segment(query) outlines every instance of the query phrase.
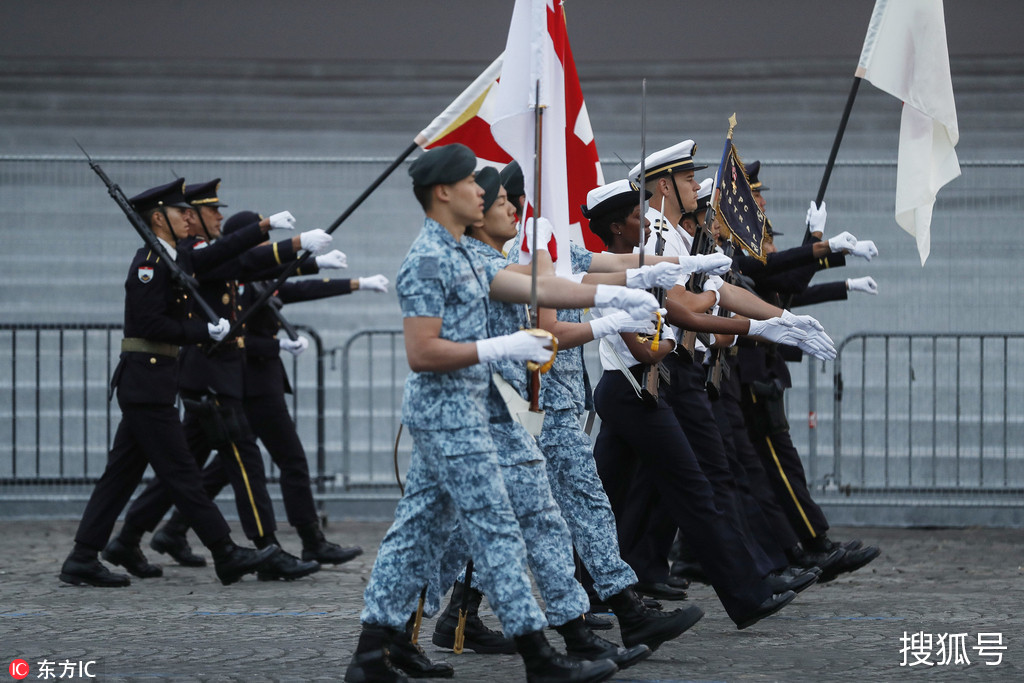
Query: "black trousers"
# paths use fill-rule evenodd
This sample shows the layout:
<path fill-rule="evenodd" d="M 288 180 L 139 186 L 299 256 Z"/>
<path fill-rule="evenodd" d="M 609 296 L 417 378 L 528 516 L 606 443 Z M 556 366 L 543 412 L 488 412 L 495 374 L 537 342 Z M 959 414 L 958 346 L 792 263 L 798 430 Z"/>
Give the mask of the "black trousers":
<path fill-rule="evenodd" d="M 671 353 L 664 361 L 670 372 L 671 384 L 664 389 L 665 397 L 677 417 L 702 469 L 714 489 L 716 505 L 742 531 L 742 537 L 762 576 L 786 566 L 785 556 L 772 537 L 762 538 L 765 529 L 756 519 L 754 527 L 750 525 L 742 489 L 736 477 L 734 468 L 730 462 L 735 456 L 726 446 L 705 387 L 706 372 L 704 366 Z M 776 556 L 770 557 L 765 546 Z"/>
<path fill-rule="evenodd" d="M 771 433 L 753 426 L 765 422 L 760 418 L 764 408 L 748 385 L 741 385 L 740 404 L 753 448 L 759 457 L 776 498 L 798 538 L 804 540 L 814 538 L 827 532 L 829 527 L 823 512 L 813 499 L 807 485 L 805 473 L 798 453 L 792 443 L 788 429 Z"/>
<path fill-rule="evenodd" d="M 261 453 L 246 419 L 241 400 L 221 395 L 216 399 L 235 414 L 242 436 L 233 440 L 218 451 L 235 493 L 236 506 L 244 532 L 248 538 L 253 539 L 272 534 L 277 530 L 272 503 L 267 489 L 266 476 Z M 168 493 L 167 487 L 159 475 L 130 506 L 126 514 L 125 523 L 152 532 L 174 503 Z M 202 418 L 196 411 L 186 409 L 183 430 L 189 450 L 199 468 L 206 463 L 213 449 L 202 423 Z"/>
<path fill-rule="evenodd" d="M 627 517 L 619 518 L 622 511 L 632 506 L 650 506 L 647 496 L 627 500 L 631 479 L 639 471 L 654 473 L 651 480 L 663 504 L 661 508 L 684 533 L 693 545 L 699 560 L 711 578 L 713 587 L 726 610 L 735 621 L 739 621 L 770 596 L 771 592 L 758 572 L 738 529 L 716 507 L 712 488 L 700 467 L 687 439 L 670 407 L 662 398 L 655 408 L 644 407 L 623 375 L 616 371 L 606 371 L 595 390 L 595 403 L 603 424 L 595 445 L 595 457 L 599 473 L 616 516 L 621 545 L 645 530 L 631 528 Z"/>
<path fill-rule="evenodd" d="M 288 410 L 284 394 L 244 397 L 243 404 L 247 420 L 255 435 L 263 444 L 280 473 L 280 485 L 288 522 L 294 527 L 318 523 L 318 516 L 310 482 L 309 467 L 304 449 Z M 219 454 L 203 469 L 203 486 L 210 497 L 214 498 L 230 481 L 227 470 Z"/>
<path fill-rule="evenodd" d="M 778 546 L 784 549 L 797 545 L 799 539 L 779 501 L 760 457 L 750 440 L 740 403 L 740 386 L 734 357 L 728 358 L 731 370 L 728 378 L 723 379 L 719 400 L 713 403 L 716 418 L 722 430 L 723 438 L 727 435 L 731 441 L 735 458 L 733 462 L 738 481 L 746 480 L 751 496 L 755 499 L 757 506 L 756 516 L 766 524 L 766 529 L 774 538 Z M 750 522 L 754 525 L 760 522 Z"/>
<path fill-rule="evenodd" d="M 75 541 L 98 551 L 105 547 L 118 517 L 136 489 L 148 465 L 152 466 L 159 480 L 165 482 L 164 489 L 166 495 L 189 520 L 203 544 L 210 548 L 229 537 L 230 530 L 218 508 L 202 491 L 200 471 L 188 447 L 176 407 L 172 405 L 121 404 L 122 418 L 109 454 L 107 465 L 90 498 L 76 533 Z"/>

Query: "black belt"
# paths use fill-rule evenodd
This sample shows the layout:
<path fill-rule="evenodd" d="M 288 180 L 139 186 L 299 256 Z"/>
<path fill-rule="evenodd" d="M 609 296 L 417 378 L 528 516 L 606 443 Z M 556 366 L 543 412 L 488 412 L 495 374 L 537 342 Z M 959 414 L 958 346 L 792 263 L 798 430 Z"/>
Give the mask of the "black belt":
<path fill-rule="evenodd" d="M 179 347 L 170 343 L 158 342 L 140 338 L 123 338 L 121 341 L 121 352 L 134 352 L 166 356 L 174 358 L 178 356 Z"/>

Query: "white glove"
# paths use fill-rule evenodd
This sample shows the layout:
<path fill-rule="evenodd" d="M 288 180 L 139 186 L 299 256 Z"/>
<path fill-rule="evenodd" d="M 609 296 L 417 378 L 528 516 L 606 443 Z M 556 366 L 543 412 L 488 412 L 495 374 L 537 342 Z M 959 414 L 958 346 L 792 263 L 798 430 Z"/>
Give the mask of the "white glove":
<path fill-rule="evenodd" d="M 631 289 L 619 286 L 598 284 L 596 288 L 593 305 L 597 307 L 611 307 L 620 309 L 627 312 L 633 319 L 653 319 L 655 314 L 660 308 L 656 298 L 645 290 Z"/>
<path fill-rule="evenodd" d="M 291 353 L 295 356 L 297 356 L 307 349 L 309 345 L 309 340 L 300 334 L 294 341 L 286 337 L 279 340 L 280 348 Z"/>
<path fill-rule="evenodd" d="M 826 211 L 826 205 L 824 201 L 821 204 L 820 208 L 816 206 L 815 202 L 811 200 L 806 216 L 806 221 L 810 232 L 823 232 L 826 221 L 827 212 Z"/>
<path fill-rule="evenodd" d="M 549 243 L 553 235 L 553 226 L 548 219 L 542 217 L 537 222 L 537 240 L 539 245 L 538 250 L 547 251 Z M 535 250 L 533 244 L 533 228 L 534 220 L 532 217 L 525 222 L 524 229 L 526 242 L 531 255 Z"/>
<path fill-rule="evenodd" d="M 387 293 L 389 281 L 382 273 L 370 276 L 358 278 L 359 291 L 366 290 Z"/>
<path fill-rule="evenodd" d="M 723 279 L 716 275 L 710 275 L 705 282 L 703 286 L 703 291 L 705 292 L 714 291 L 716 300 L 715 306 L 719 305 L 721 297 L 719 289 L 724 283 Z"/>
<path fill-rule="evenodd" d="M 610 315 L 595 319 L 590 321 L 594 339 L 599 339 L 603 337 L 623 332 L 634 332 L 640 334 L 653 335 L 656 330 L 652 320 L 635 320 L 622 310 Z"/>
<path fill-rule="evenodd" d="M 776 343 L 796 346 L 805 352 L 821 360 L 833 360 L 836 356 L 836 351 L 831 339 L 823 332 L 817 331 L 810 332 L 787 321 L 780 317 L 775 317 L 765 321 L 751 320 L 748 334 L 762 337 Z"/>
<path fill-rule="evenodd" d="M 732 259 L 719 252 L 699 255 L 681 255 L 678 257 L 680 265 L 685 267 L 687 273 L 697 272 L 720 276 L 726 274 L 732 268 Z"/>
<path fill-rule="evenodd" d="M 878 255 L 878 251 L 873 241 L 869 240 L 858 240 L 850 251 L 851 255 L 863 258 L 870 262 L 872 258 Z"/>
<path fill-rule="evenodd" d="M 786 321 L 781 316 L 765 320 L 758 320 L 750 319 L 748 335 L 761 337 L 772 342 L 793 345 L 798 341 L 807 337 L 807 333 L 803 330 Z"/>
<path fill-rule="evenodd" d="M 536 336 L 521 330 L 513 334 L 476 341 L 479 363 L 487 363 L 501 360 L 524 361 L 531 361 L 542 364 L 548 362 L 551 357 L 551 351 L 550 340 Z"/>
<path fill-rule="evenodd" d="M 626 273 L 626 287 L 640 289 L 647 289 L 655 287 L 666 289 L 671 288 L 689 272 L 681 265 L 668 262 L 662 262 L 657 264 L 640 268 L 628 269 Z"/>
<path fill-rule="evenodd" d="M 300 234 L 300 244 L 302 249 L 312 252 L 315 257 L 326 253 L 332 241 L 332 236 L 322 229 L 314 229 Z"/>
<path fill-rule="evenodd" d="M 824 332 L 824 328 L 814 317 L 807 315 L 797 315 L 788 310 L 784 310 L 780 317 L 785 321 L 808 332 Z"/>
<path fill-rule="evenodd" d="M 319 269 L 340 269 L 347 268 L 347 255 L 339 250 L 333 250 L 314 258 Z"/>
<path fill-rule="evenodd" d="M 845 231 L 828 240 L 828 244 L 832 252 L 837 253 L 841 251 L 851 251 L 857 245 L 857 240 L 855 236 L 848 232 Z"/>
<path fill-rule="evenodd" d="M 831 339 L 823 332 L 817 332 L 810 334 L 805 338 L 796 342 L 796 346 L 806 353 L 811 355 L 820 360 L 832 360 L 837 356 L 837 352 Z"/>
<path fill-rule="evenodd" d="M 211 338 L 218 342 L 224 339 L 227 335 L 230 329 L 230 324 L 225 318 L 219 318 L 218 323 L 207 323 L 208 333 Z"/>
<path fill-rule="evenodd" d="M 270 228 L 291 230 L 295 228 L 295 224 L 296 220 L 292 214 L 288 211 L 284 211 L 274 214 L 269 217 Z"/>
<path fill-rule="evenodd" d="M 872 277 L 863 277 L 859 278 L 846 279 L 847 291 L 858 291 L 873 295 L 878 295 L 878 289 L 877 284 Z"/>

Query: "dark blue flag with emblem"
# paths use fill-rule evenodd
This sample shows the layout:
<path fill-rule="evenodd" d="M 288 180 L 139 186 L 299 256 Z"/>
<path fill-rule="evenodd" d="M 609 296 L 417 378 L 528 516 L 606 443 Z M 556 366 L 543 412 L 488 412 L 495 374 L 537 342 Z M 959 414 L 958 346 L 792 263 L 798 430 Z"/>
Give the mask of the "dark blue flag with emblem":
<path fill-rule="evenodd" d="M 763 246 L 765 235 L 771 228 L 766 229 L 767 219 L 754 200 L 748 177 L 734 145 L 730 143 L 728 155 L 720 177 L 716 203 L 717 216 L 736 242 L 754 257 L 763 262 L 767 261 Z"/>

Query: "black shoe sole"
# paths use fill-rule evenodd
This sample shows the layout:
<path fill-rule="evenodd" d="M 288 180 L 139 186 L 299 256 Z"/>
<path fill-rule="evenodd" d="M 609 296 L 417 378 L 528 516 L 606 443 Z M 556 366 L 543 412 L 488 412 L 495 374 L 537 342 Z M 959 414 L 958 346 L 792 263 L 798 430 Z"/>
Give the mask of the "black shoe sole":
<path fill-rule="evenodd" d="M 59 576 L 60 581 L 73 585 L 86 585 L 103 588 L 118 588 L 130 586 L 130 580 L 126 583 L 120 582 L 116 583 L 102 582 L 91 580 L 74 575 L 68 574 L 62 572 Z"/>

